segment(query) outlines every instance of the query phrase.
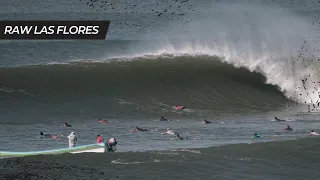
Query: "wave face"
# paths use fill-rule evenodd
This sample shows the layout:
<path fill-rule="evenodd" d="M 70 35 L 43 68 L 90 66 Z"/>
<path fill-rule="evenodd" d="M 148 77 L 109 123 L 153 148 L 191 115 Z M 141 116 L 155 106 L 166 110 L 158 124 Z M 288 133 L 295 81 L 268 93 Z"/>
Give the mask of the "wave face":
<path fill-rule="evenodd" d="M 119 3 L 116 9 L 111 11 L 108 17 L 112 23 L 107 42 L 89 41 L 66 41 L 62 42 L 32 41 L 19 42 L 5 41 L 0 44 L 1 89 L 1 93 L 10 105 L 9 97 L 20 95 L 37 97 L 36 101 L 51 99 L 61 104 L 63 99 L 72 104 L 80 101 L 85 104 L 107 106 L 109 111 L 116 112 L 118 105 L 144 111 L 167 109 L 173 105 L 182 104 L 195 109 L 221 109 L 233 111 L 262 110 L 282 107 L 289 99 L 304 104 L 319 105 L 320 80 L 319 67 L 319 15 L 315 10 L 320 4 L 316 2 L 309 2 L 308 6 L 300 1 L 293 5 L 291 1 L 279 3 L 267 1 L 263 4 L 255 2 L 200 2 L 194 7 L 187 3 L 169 10 L 173 5 L 164 3 L 158 6 L 156 1 L 136 6 L 137 13 L 132 12 L 130 16 L 125 15 L 127 5 Z M 62 17 L 56 10 L 49 13 L 27 14 L 17 12 L 17 14 L 4 13 L 3 18 L 17 18 L 21 17 L 33 19 L 41 18 Z M 68 18 L 81 17 L 91 19 L 96 15 L 84 9 L 83 13 L 77 15 L 70 13 Z M 168 10 L 162 17 L 150 11 L 154 9 Z M 179 12 L 173 15 L 170 11 Z M 130 61 L 112 63 L 114 61 Z M 24 67 L 26 65 L 36 65 Z"/>
<path fill-rule="evenodd" d="M 95 106 L 108 106 L 109 110 L 114 112 L 117 108 L 125 108 L 146 111 L 157 111 L 163 109 L 170 110 L 173 105 L 184 105 L 188 108 L 194 109 L 211 110 L 224 110 L 236 112 L 247 111 L 251 111 L 270 110 L 282 107 L 288 101 L 278 89 L 276 86 L 265 84 L 266 79 L 262 74 L 251 72 L 244 68 L 235 68 L 234 66 L 221 62 L 220 58 L 208 56 L 190 56 L 168 57 L 163 56 L 151 59 L 142 59 L 135 61 L 127 61 L 107 63 L 81 62 L 76 62 L 68 64 L 43 65 L 9 68 L 5 68 L 1 69 L 1 74 L 2 80 L 0 84 L 1 89 L 0 94 L 3 98 L 8 99 L 23 98 L 27 101 L 43 101 L 50 100 L 58 103 L 77 102 L 81 101 L 89 103 Z"/>
<path fill-rule="evenodd" d="M 267 1 L 263 4 L 256 2 L 235 2 L 231 1 L 225 2 L 218 1 L 212 2 L 199 1 L 197 5 L 191 3 L 181 4 L 181 8 L 176 9 L 176 15 L 171 13 L 174 9 L 169 10 L 161 16 L 149 12 L 154 6 L 163 11 L 171 6 L 177 8 L 173 5 L 164 3 L 158 6 L 157 0 L 136 6 L 137 13 L 132 12 L 129 16 L 123 14 L 128 6 L 119 2 L 117 9 L 110 11 L 107 18 L 112 22 L 108 36 L 108 40 L 104 43 L 90 41 L 86 42 L 24 42 L 12 43 L 8 42 L 0 43 L 1 59 L 0 66 L 10 66 L 11 62 L 15 66 L 53 62 L 66 63 L 72 60 L 86 59 L 96 61 L 108 61 L 112 58 L 125 58 L 131 60 L 136 57 L 153 56 L 162 56 L 166 54 L 193 56 L 198 55 L 219 56 L 221 61 L 232 64 L 236 67 L 244 67 L 251 71 L 256 71 L 266 77 L 266 83 L 278 86 L 287 98 L 305 104 L 319 104 L 319 77 L 319 59 L 320 55 L 319 46 L 320 33 L 319 28 L 319 14 L 316 7 L 320 7 L 320 3 L 316 2 L 286 1 L 279 3 Z M 34 14 L 22 14 L 11 17 L 9 12 L 6 18 L 17 18 L 21 16 L 32 19 L 36 18 Z M 50 13 L 36 15 L 44 19 L 63 15 Z M 85 13 L 80 15 L 91 20 L 95 15 Z M 129 40 L 146 40 L 143 42 L 125 41 Z M 70 13 L 69 18 L 80 16 Z M 93 10 L 99 10 L 99 5 Z M 145 9 L 146 5 L 150 9 Z M 119 19 L 121 13 L 121 21 Z"/>

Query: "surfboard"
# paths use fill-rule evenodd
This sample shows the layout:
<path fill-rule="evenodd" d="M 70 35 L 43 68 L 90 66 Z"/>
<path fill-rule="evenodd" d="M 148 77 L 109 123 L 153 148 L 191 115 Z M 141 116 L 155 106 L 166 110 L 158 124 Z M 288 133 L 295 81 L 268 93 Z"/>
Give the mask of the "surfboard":
<path fill-rule="evenodd" d="M 264 136 L 259 135 L 257 136 L 251 136 L 251 138 L 262 138 Z"/>
<path fill-rule="evenodd" d="M 50 155 L 55 154 L 72 153 L 72 154 L 88 152 L 99 153 L 103 153 L 105 152 L 106 144 L 104 143 L 100 143 L 98 144 L 93 144 L 78 146 L 70 148 L 64 148 L 49 150 L 38 151 L 20 152 L 14 152 L 4 151 L 0 151 L 0 158 L 7 157 L 19 157 L 35 155 Z"/>
<path fill-rule="evenodd" d="M 174 132 L 170 133 L 172 132 L 169 133 L 165 132 L 161 132 L 162 135 L 167 135 L 165 134 L 171 135 L 175 135 L 175 133 Z"/>

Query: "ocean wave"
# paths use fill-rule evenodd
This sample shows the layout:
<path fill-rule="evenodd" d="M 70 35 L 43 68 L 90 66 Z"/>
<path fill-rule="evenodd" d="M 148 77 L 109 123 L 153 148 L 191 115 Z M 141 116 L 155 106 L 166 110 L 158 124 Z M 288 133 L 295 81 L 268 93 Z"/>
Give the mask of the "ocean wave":
<path fill-rule="evenodd" d="M 174 112 L 172 106 L 182 104 L 187 107 L 185 112 L 190 113 L 205 113 L 205 111 L 213 107 L 216 109 L 224 109 L 232 111 L 259 111 L 263 109 L 274 109 L 282 107 L 289 102 L 279 90 L 277 86 L 270 85 L 266 84 L 267 79 L 264 75 L 256 72 L 251 72 L 245 68 L 234 67 L 233 65 L 221 62 L 221 58 L 216 56 L 199 55 L 195 56 L 163 56 L 155 57 L 151 59 L 145 57 L 131 61 L 111 62 L 113 63 L 79 61 L 66 64 L 56 64 L 38 65 L 1 69 L 2 80 L 0 86 L 15 89 L 23 89 L 45 99 L 47 98 L 82 99 L 89 99 L 97 101 L 105 100 L 105 103 L 115 103 L 122 107 L 145 111 L 153 111 Z M 6 92 L 0 91 L 1 94 Z"/>

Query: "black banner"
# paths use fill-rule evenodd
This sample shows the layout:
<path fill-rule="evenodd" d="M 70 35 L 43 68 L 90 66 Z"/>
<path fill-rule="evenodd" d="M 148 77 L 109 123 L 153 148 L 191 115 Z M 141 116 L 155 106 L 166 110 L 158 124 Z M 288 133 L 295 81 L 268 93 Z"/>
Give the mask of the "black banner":
<path fill-rule="evenodd" d="M 107 32 L 109 27 L 110 21 L 0 21 L 0 39 L 28 39 L 39 40 L 58 39 L 62 40 L 79 39 L 89 39 L 102 40 L 106 39 Z"/>

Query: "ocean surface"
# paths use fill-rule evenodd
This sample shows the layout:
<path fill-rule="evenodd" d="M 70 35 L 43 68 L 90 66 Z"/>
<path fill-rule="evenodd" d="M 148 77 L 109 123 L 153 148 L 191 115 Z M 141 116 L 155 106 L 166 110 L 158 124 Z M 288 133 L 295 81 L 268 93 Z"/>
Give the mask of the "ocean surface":
<path fill-rule="evenodd" d="M 67 135 L 74 131 L 78 139 L 77 145 L 96 143 L 98 133 L 106 140 L 113 136 L 118 139 L 117 152 L 103 155 L 91 154 L 48 156 L 39 156 L 20 159 L 1 160 L 0 177 L 9 179 L 14 176 L 24 180 L 31 176 L 50 179 L 165 179 L 311 179 L 319 177 L 319 138 L 305 136 L 311 129 L 320 132 L 320 51 L 319 47 L 320 39 L 320 1 L 278 0 L 242 0 L 210 1 L 180 0 L 142 1 L 52 0 L 44 1 L 34 0 L 23 2 L 16 0 L 1 0 L 0 5 L 0 20 L 111 20 L 106 40 L 94 40 L 54 41 L 42 40 L 0 41 L 0 151 L 31 151 L 68 147 Z M 168 128 L 191 140 L 177 141 L 173 135 L 161 135 Z M 40 132 L 64 135 L 58 139 L 40 138 Z M 148 132 L 130 132 L 137 126 L 148 129 Z M 175 105 L 185 105 L 185 110 L 173 110 Z M 253 133 L 260 133 L 264 138 L 252 139 Z M 111 121 L 106 124 L 98 123 L 99 118 Z M 158 121 L 162 115 L 171 121 L 166 122 Z M 73 127 L 63 127 L 63 122 L 71 123 Z M 205 125 L 200 122 L 205 119 L 213 123 Z M 287 121 L 274 122 L 275 116 Z M 284 131 L 288 124 L 294 131 Z M 21 167 L 29 167 L 28 173 Z"/>

